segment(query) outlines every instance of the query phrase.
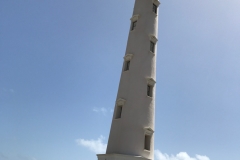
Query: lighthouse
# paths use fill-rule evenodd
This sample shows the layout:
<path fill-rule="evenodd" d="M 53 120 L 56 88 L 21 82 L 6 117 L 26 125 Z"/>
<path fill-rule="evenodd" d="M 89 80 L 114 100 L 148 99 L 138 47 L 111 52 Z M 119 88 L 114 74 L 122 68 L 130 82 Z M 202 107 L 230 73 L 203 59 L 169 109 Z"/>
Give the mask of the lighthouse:
<path fill-rule="evenodd" d="M 114 108 L 112 122 L 107 147 L 106 154 L 97 154 L 98 160 L 154 160 L 154 154 L 155 108 L 156 73 L 156 64 L 158 25 L 158 10 L 160 3 L 158 0 L 135 0 L 135 3 L 132 17 L 130 19 L 129 35 L 125 54 L 123 58 L 123 64 L 119 86 Z"/>

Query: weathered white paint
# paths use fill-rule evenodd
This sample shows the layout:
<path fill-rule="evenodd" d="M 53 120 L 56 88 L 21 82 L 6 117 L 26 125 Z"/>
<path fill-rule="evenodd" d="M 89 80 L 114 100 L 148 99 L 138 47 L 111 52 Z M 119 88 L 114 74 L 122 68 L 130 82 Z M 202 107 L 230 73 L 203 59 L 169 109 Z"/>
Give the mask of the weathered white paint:
<path fill-rule="evenodd" d="M 154 133 L 155 111 L 155 92 L 156 70 L 157 37 L 158 25 L 158 17 L 152 10 L 153 4 L 154 2 L 157 6 L 161 3 L 157 0 L 135 0 L 135 4 L 133 14 L 131 21 L 132 22 L 137 20 L 137 25 L 135 29 L 131 31 L 131 26 L 129 33 L 128 41 L 124 58 L 126 60 L 130 60 L 130 70 L 122 72 L 116 102 L 108 143 L 106 154 L 102 155 L 98 155 L 98 160 L 141 160 L 153 159 L 154 155 Z M 144 142 L 145 134 L 152 135 L 150 151 L 144 149 Z M 118 105 L 120 99 L 121 103 L 124 100 L 122 111 L 122 115 L 120 119 L 115 119 L 116 109 Z M 147 85 L 149 84 L 153 86 L 153 97 L 147 97 Z M 156 42 L 155 53 L 150 52 L 150 41 Z"/>

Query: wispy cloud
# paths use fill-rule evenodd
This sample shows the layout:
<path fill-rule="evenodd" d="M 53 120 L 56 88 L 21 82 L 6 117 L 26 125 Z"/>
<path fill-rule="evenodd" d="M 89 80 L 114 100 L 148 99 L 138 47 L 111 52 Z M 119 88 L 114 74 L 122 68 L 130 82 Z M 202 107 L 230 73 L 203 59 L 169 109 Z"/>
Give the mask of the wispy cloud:
<path fill-rule="evenodd" d="M 38 160 L 36 158 L 23 155 L 19 155 L 17 156 L 19 160 Z"/>
<path fill-rule="evenodd" d="M 0 153 L 0 160 L 38 160 L 36 158 L 24 155 L 20 154 L 11 154 L 11 157 L 10 155 L 6 155 L 2 153 Z"/>
<path fill-rule="evenodd" d="M 15 90 L 14 89 L 10 89 L 2 88 L 4 89 L 0 89 L 0 92 L 5 93 L 15 93 Z"/>
<path fill-rule="evenodd" d="M 196 155 L 195 157 L 191 157 L 185 152 L 181 152 L 176 155 L 169 155 L 158 150 L 155 150 L 155 159 L 158 160 L 210 160 L 210 158 L 206 156 L 200 155 Z"/>
<path fill-rule="evenodd" d="M 0 159 L 3 160 L 9 160 L 9 158 L 7 156 L 2 153 L 0 153 Z"/>
<path fill-rule="evenodd" d="M 101 113 L 105 115 L 109 112 L 111 112 L 111 110 L 109 110 L 103 107 L 99 108 L 95 107 L 92 109 L 92 111 L 97 113 Z"/>
<path fill-rule="evenodd" d="M 102 141 L 106 138 L 102 136 L 100 136 L 97 140 L 92 140 L 78 139 L 77 138 L 76 143 L 79 145 L 87 148 L 93 152 L 97 154 L 105 153 L 107 145 L 108 144 L 106 144 Z"/>

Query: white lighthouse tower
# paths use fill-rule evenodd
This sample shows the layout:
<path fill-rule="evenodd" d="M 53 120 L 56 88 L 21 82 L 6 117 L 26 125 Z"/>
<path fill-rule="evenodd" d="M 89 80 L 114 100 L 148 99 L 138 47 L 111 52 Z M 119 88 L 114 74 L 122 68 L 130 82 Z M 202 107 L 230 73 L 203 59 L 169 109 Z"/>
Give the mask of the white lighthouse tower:
<path fill-rule="evenodd" d="M 131 19 L 131 23 L 123 66 L 114 112 L 111 127 L 106 154 L 98 154 L 98 160 L 153 160 L 154 154 L 154 134 L 155 112 L 155 100 L 156 66 L 157 40 L 158 28 L 158 7 L 160 3 L 158 0 L 135 0 L 135 4 L 133 14 Z"/>

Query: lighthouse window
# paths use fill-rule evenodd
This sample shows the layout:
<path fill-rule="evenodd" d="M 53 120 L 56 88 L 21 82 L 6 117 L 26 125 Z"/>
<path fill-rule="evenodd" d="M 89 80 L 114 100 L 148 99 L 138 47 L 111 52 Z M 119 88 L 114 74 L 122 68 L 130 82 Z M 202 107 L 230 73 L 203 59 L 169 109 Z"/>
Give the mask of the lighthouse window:
<path fill-rule="evenodd" d="M 153 96 L 152 91 L 153 93 L 153 86 L 148 85 L 147 88 L 147 96 L 152 97 Z"/>
<path fill-rule="evenodd" d="M 155 51 L 155 43 L 151 41 L 150 42 L 150 51 L 154 53 Z"/>
<path fill-rule="evenodd" d="M 129 70 L 130 66 L 130 61 L 125 61 L 124 70 L 125 71 Z"/>
<path fill-rule="evenodd" d="M 122 106 L 117 106 L 115 118 L 117 119 L 121 118 L 122 110 Z"/>
<path fill-rule="evenodd" d="M 145 135 L 144 148 L 146 150 L 150 150 L 151 142 L 151 136 L 149 135 Z"/>
<path fill-rule="evenodd" d="M 152 9 L 155 14 L 157 14 L 157 7 L 158 9 L 157 5 L 153 4 L 153 8 Z"/>
<path fill-rule="evenodd" d="M 137 22 L 138 21 L 134 21 L 133 23 L 132 21 L 132 25 L 131 30 L 134 30 L 136 28 Z"/>

